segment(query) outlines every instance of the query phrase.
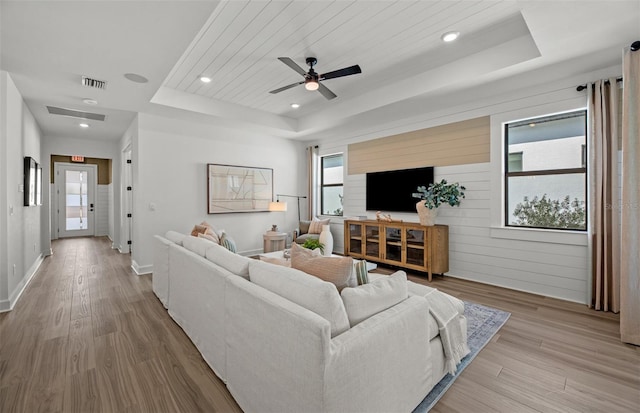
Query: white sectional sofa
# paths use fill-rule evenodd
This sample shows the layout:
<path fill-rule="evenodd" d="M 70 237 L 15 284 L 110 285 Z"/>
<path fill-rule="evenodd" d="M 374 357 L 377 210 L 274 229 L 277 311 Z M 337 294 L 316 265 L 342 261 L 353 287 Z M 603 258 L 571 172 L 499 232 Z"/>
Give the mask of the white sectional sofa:
<path fill-rule="evenodd" d="M 210 241 L 169 231 L 165 236 L 155 236 L 153 290 L 173 318 L 191 339 L 213 371 L 225 382 L 231 394 L 244 412 L 411 412 L 446 373 L 445 357 L 437 323 L 430 314 L 430 302 L 424 295 L 441 293 L 428 287 L 408 282 L 409 297 L 353 326 L 346 319 L 346 310 L 335 286 L 305 273 L 237 255 Z M 446 295 L 455 308 L 454 321 L 466 332 L 463 302 Z"/>

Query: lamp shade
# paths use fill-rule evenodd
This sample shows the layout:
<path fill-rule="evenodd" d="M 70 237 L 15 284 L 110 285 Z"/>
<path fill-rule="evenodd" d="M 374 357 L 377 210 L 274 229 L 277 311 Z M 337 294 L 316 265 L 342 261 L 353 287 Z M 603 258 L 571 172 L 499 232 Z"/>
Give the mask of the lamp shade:
<path fill-rule="evenodd" d="M 287 211 L 287 203 L 285 202 L 281 202 L 277 201 L 279 202 L 270 202 L 269 205 L 269 211 L 274 212 L 282 212 Z"/>

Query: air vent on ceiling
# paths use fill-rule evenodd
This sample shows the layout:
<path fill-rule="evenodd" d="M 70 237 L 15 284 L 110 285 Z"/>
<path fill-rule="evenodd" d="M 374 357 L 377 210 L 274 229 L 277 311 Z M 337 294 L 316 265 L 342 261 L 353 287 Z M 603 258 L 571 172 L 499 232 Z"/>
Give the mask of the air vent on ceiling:
<path fill-rule="evenodd" d="M 105 88 L 106 90 L 106 81 L 99 80 L 91 78 L 86 76 L 82 76 L 82 84 L 85 86 L 104 90 Z"/>
<path fill-rule="evenodd" d="M 93 113 L 89 112 L 85 112 L 74 110 L 51 106 L 47 106 L 48 111 L 50 114 L 78 118 L 91 120 L 102 121 L 106 120 L 106 116 L 102 114 Z"/>

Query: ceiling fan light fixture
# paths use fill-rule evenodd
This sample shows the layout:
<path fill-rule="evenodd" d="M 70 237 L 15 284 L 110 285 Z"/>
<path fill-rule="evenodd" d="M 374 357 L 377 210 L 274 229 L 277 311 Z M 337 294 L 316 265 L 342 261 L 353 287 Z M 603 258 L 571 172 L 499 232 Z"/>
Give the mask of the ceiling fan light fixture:
<path fill-rule="evenodd" d="M 310 91 L 314 91 L 318 89 L 319 88 L 319 84 L 317 80 L 310 78 L 312 79 L 307 79 L 305 82 L 305 88 Z"/>
<path fill-rule="evenodd" d="M 445 33 L 441 36 L 442 41 L 447 42 L 452 42 L 456 40 L 460 35 L 460 32 L 454 31 L 450 31 Z"/>

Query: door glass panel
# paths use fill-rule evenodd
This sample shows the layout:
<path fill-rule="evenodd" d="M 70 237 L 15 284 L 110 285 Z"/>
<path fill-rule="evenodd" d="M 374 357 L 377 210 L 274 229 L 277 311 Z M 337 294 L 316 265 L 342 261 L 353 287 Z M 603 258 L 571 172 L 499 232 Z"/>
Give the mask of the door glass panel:
<path fill-rule="evenodd" d="M 75 171 L 67 170 L 65 174 L 66 220 L 66 231 L 80 230 L 84 230 L 88 228 L 87 223 L 87 171 Z"/>

